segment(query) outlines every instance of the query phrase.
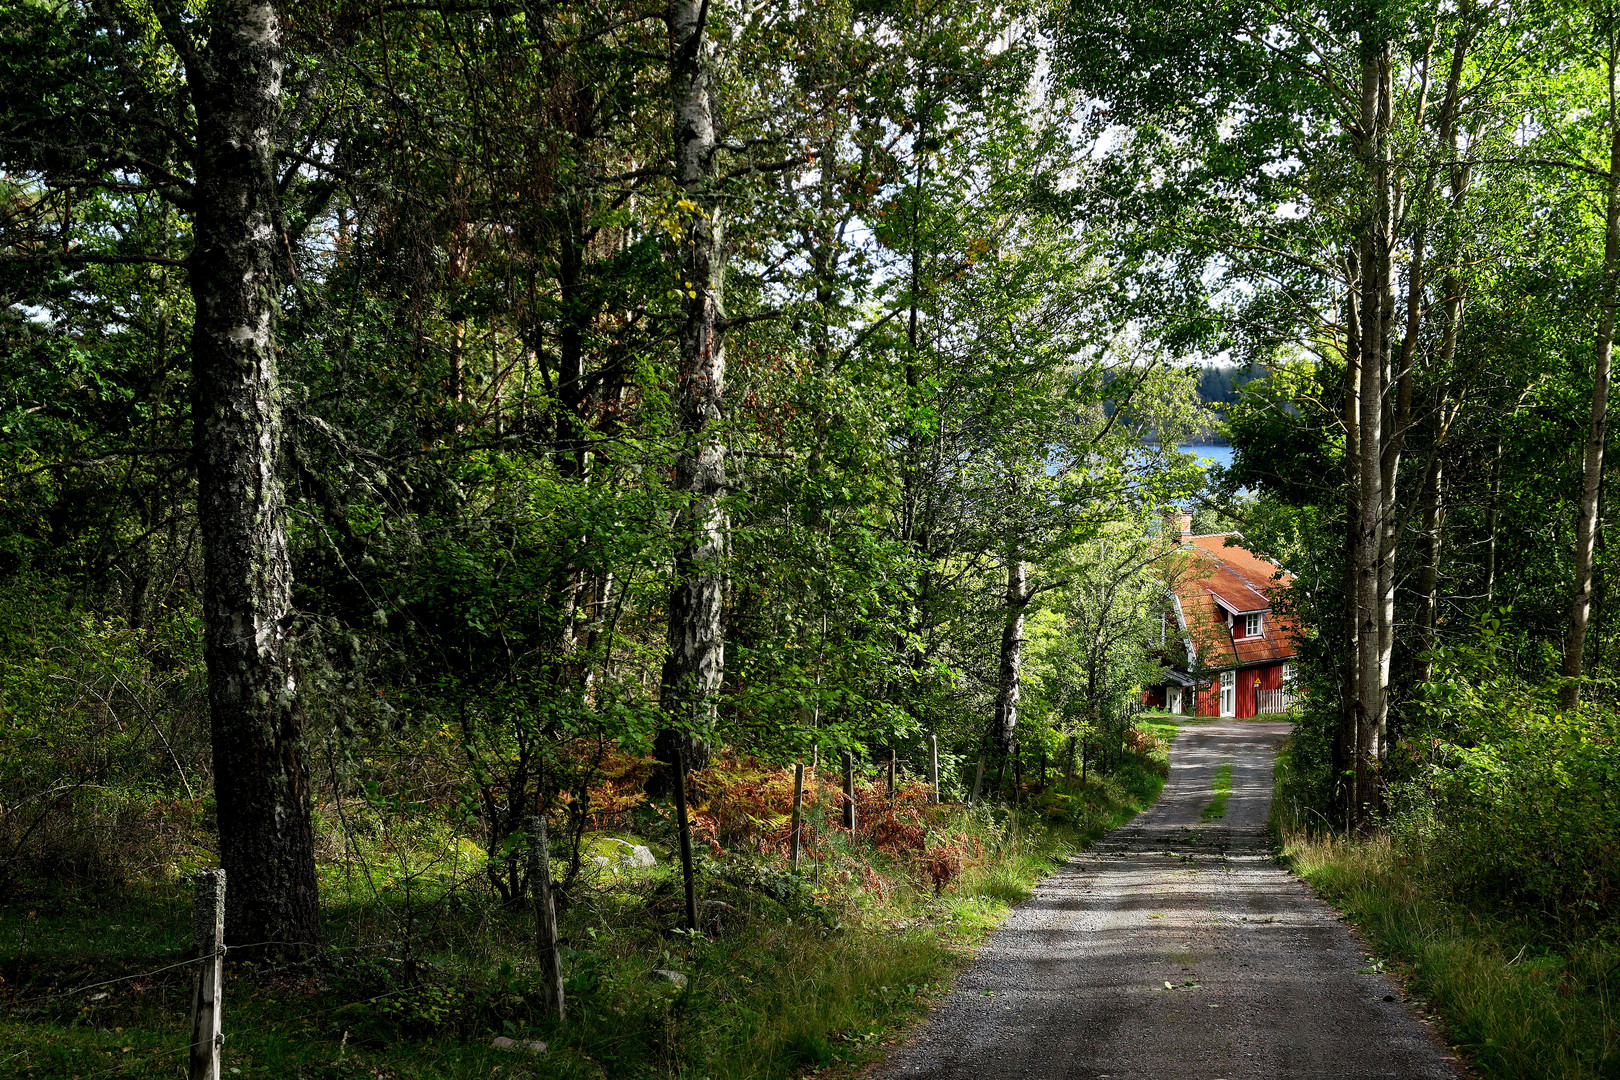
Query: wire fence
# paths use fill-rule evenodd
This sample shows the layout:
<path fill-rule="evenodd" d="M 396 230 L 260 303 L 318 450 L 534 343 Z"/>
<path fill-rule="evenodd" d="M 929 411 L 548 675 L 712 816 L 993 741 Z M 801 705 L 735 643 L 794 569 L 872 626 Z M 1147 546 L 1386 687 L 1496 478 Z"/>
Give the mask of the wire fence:
<path fill-rule="evenodd" d="M 123 983 L 150 978 L 211 959 L 216 953 L 207 953 L 155 969 L 88 984 L 61 991 L 55 991 L 13 1004 L 13 1011 L 30 1009 L 51 1001 L 65 999 L 101 988 Z M 223 957 L 232 951 L 244 951 L 271 945 L 277 945 L 320 948 L 312 943 L 300 942 L 263 941 L 249 944 L 221 947 L 216 954 Z"/>
<path fill-rule="evenodd" d="M 148 971 L 119 977 L 37 997 L 26 1003 L 30 1007 L 53 1000 L 60 1000 L 110 985 L 153 977 L 213 959 L 215 954 L 206 954 Z M 99 1080 L 104 1077 L 124 1075 L 190 1052 L 190 1045 L 180 1045 L 171 1049 L 147 1053 L 94 1072 L 74 1074 L 78 1080 Z M 326 1004 L 298 1015 L 277 1021 L 280 1026 L 289 1027 L 320 1016 L 332 1017 L 349 1009 L 373 1003 L 416 990 L 415 986 L 404 986 L 382 993 L 336 1005 Z M 221 957 L 233 950 L 239 952 L 274 944 L 318 947 L 305 942 L 266 941 L 222 948 L 217 953 Z M 382 946 L 359 945 L 342 947 L 326 947 L 325 952 L 346 952 L 378 948 Z M 25 1049 L 0 1060 L 0 1076 L 7 1075 L 3 1069 L 8 1063 L 31 1052 Z"/>

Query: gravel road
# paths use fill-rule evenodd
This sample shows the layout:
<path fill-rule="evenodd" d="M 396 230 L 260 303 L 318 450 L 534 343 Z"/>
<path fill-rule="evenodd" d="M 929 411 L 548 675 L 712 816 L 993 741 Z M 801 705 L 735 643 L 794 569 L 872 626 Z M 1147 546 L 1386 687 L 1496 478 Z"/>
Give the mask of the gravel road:
<path fill-rule="evenodd" d="M 884 1078 L 1071 1078 L 1125 1080 L 1233 1080 L 1240 1078 L 1453 1078 L 1462 1075 L 1428 1027 L 1407 1008 L 1394 981 L 1370 970 L 1364 945 L 1312 892 L 1273 862 L 1265 832 L 1271 799 L 1274 749 L 1289 727 L 1279 723 L 1226 722 L 1183 726 L 1172 747 L 1170 780 L 1155 806 L 1049 877 L 993 937 L 936 1012 L 872 1074 Z M 1232 788 L 1224 819 L 1201 823 L 1218 768 L 1233 763 Z"/>

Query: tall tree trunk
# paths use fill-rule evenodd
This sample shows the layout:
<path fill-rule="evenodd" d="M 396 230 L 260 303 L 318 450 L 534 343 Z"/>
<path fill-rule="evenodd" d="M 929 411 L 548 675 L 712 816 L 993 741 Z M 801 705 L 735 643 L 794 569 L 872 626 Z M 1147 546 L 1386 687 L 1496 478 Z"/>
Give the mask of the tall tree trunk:
<path fill-rule="evenodd" d="M 1361 33 L 1361 109 L 1356 140 L 1366 186 L 1360 238 L 1360 328 L 1358 498 L 1359 519 L 1356 534 L 1357 681 L 1355 705 L 1357 736 L 1355 768 L 1356 792 L 1350 825 L 1363 828 L 1376 808 L 1377 772 L 1381 755 L 1392 613 L 1388 562 L 1389 504 L 1386 492 L 1386 393 L 1389 383 L 1388 323 L 1392 310 L 1390 168 L 1388 143 L 1391 100 L 1390 44 L 1381 34 Z"/>
<path fill-rule="evenodd" d="M 1503 442 L 1500 434 L 1497 439 L 1492 461 L 1487 518 L 1487 540 L 1485 597 L 1487 609 L 1494 603 L 1497 580 L 1498 550 L 1498 539 L 1501 515 L 1501 473 L 1503 453 Z"/>
<path fill-rule="evenodd" d="M 1599 319 L 1594 356 L 1593 381 L 1588 432 L 1583 454 L 1581 491 L 1578 507 L 1574 578 L 1562 674 L 1570 680 L 1560 691 L 1561 706 L 1574 709 L 1580 698 L 1578 680 L 1584 672 L 1585 646 L 1591 608 L 1594 556 L 1598 525 L 1600 484 L 1607 425 L 1607 413 L 1618 282 L 1620 278 L 1620 116 L 1616 115 L 1614 103 L 1616 78 L 1615 61 L 1611 54 L 1609 78 L 1611 90 L 1611 159 L 1606 185 L 1606 230 Z"/>
<path fill-rule="evenodd" d="M 1419 593 L 1419 656 L 1415 671 L 1418 684 L 1426 683 L 1432 675 L 1432 652 L 1436 643 L 1439 595 L 1439 567 L 1445 511 L 1443 500 L 1443 445 L 1450 423 L 1442 418 L 1447 403 L 1445 390 L 1437 390 L 1433 404 L 1432 457 L 1424 479 L 1421 501 L 1423 520 L 1420 546 Z M 1476 10 L 1471 0 L 1458 6 L 1466 21 L 1455 37 L 1438 127 L 1438 143 L 1448 158 L 1448 201 L 1452 221 L 1462 213 L 1469 188 L 1471 172 L 1458 156 L 1458 119 L 1463 70 L 1474 38 L 1472 20 Z M 1446 272 L 1442 282 L 1444 323 L 1438 365 L 1443 378 L 1449 378 L 1455 358 L 1463 314 L 1465 282 L 1454 271 Z"/>
<path fill-rule="evenodd" d="M 1000 751 L 1005 757 L 1016 753 L 1018 738 L 1018 714 L 1024 623 L 1029 597 L 1026 592 L 1027 568 L 1022 547 L 1015 537 L 1008 542 L 1004 622 L 1000 651 L 999 679 L 994 718 L 994 730 Z"/>
<path fill-rule="evenodd" d="M 1432 674 L 1432 651 L 1435 644 L 1438 615 L 1438 571 L 1441 552 L 1441 527 L 1443 510 L 1441 500 L 1443 466 L 1437 459 L 1426 474 L 1421 500 L 1423 518 L 1419 546 L 1420 565 L 1418 586 L 1419 614 L 1419 652 L 1416 669 L 1416 682 L 1426 683 Z"/>
<path fill-rule="evenodd" d="M 207 52 L 191 61 L 203 70 L 188 73 L 197 120 L 195 245 L 190 270 L 196 309 L 193 338 L 195 451 L 204 557 L 203 619 L 221 859 L 231 884 L 227 899 L 226 938 L 232 945 L 282 941 L 295 951 L 320 940 L 308 773 L 287 634 L 293 617 L 283 494 L 280 482 L 281 428 L 275 333 L 277 228 L 273 133 L 278 113 L 282 66 L 282 32 L 276 5 L 265 0 L 217 0 L 209 7 Z"/>
<path fill-rule="evenodd" d="M 1359 628 L 1357 592 L 1360 521 L 1360 400 L 1362 355 L 1359 312 L 1360 262 L 1353 251 L 1346 257 L 1346 361 L 1343 382 L 1343 414 L 1341 422 L 1345 433 L 1346 538 L 1344 549 L 1344 600 L 1343 679 L 1340 716 L 1334 751 L 1334 775 L 1338 778 L 1340 814 L 1346 824 L 1353 819 L 1358 801 L 1356 785 L 1356 763 L 1358 755 L 1357 707 L 1359 678 Z"/>
<path fill-rule="evenodd" d="M 673 766 L 679 747 L 688 769 L 701 769 L 707 762 L 708 744 L 704 736 L 712 726 L 723 676 L 724 559 L 727 523 L 722 497 L 725 485 L 725 448 L 713 428 L 721 421 L 725 378 L 723 331 L 724 239 L 719 203 L 713 191 L 717 142 L 712 112 L 711 61 L 704 37 L 708 0 L 670 0 L 666 15 L 669 36 L 676 178 L 685 198 L 698 208 L 687 213 L 681 244 L 682 287 L 686 292 L 679 332 L 679 383 L 675 396 L 676 421 L 683 442 L 675 466 L 674 486 L 683 503 L 676 522 L 675 574 L 669 597 L 668 652 L 662 671 L 661 704 L 670 722 L 657 736 L 655 748 L 659 760 Z"/>
<path fill-rule="evenodd" d="M 586 365 L 586 343 L 599 309 L 587 292 L 585 277 L 589 239 L 584 198 L 566 198 L 555 223 L 559 314 L 557 321 L 558 348 L 556 469 L 562 484 L 583 489 L 591 482 L 591 417 L 593 401 Z M 588 534 L 571 536 L 558 558 L 551 589 L 557 615 L 554 687 L 563 696 L 583 691 L 589 672 L 588 665 L 580 650 L 583 602 L 587 599 L 588 575 L 580 556 L 593 541 Z M 592 135 L 589 118 L 595 105 L 588 90 L 574 94 L 572 114 L 567 118 L 574 131 L 572 143 L 580 161 L 585 160 Z"/>

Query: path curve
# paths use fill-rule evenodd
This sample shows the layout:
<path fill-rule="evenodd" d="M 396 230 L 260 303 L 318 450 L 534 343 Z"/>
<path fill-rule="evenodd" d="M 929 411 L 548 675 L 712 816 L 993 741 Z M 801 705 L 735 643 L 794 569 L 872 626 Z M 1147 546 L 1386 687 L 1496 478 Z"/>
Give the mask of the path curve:
<path fill-rule="evenodd" d="M 1364 944 L 1308 888 L 1275 864 L 1265 832 L 1271 801 L 1274 749 L 1290 728 L 1282 723 L 1227 722 L 1183 726 L 1172 745 L 1170 779 L 1156 805 L 1047 878 L 994 935 L 934 1014 L 872 1074 L 889 1080 L 996 1080 L 1025 1077 L 1046 1080 L 1235 1080 L 1249 1078 L 1449 1080 L 1462 1075 L 1430 1029 L 1400 1001 L 1401 990 L 1390 978 L 1369 971 Z M 1216 771 L 1233 762 L 1232 788 L 1224 820 L 1201 823 Z"/>

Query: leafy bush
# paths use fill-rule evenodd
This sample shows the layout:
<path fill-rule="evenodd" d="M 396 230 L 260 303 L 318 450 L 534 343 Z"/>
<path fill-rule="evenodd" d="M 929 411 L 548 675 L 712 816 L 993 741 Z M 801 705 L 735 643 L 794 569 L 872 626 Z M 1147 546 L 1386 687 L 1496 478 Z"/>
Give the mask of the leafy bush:
<path fill-rule="evenodd" d="M 1534 912 L 1568 927 L 1612 920 L 1620 911 L 1620 713 L 1608 705 L 1586 705 L 1570 713 L 1558 709 L 1549 690 L 1532 688 L 1493 669 L 1489 650 L 1443 656 L 1437 679 L 1427 687 L 1424 726 L 1392 751 L 1392 829 L 1402 856 L 1420 859 L 1456 894 Z"/>
<path fill-rule="evenodd" d="M 204 854 L 209 776 L 206 712 L 197 624 L 185 616 L 173 616 L 157 626 L 139 630 L 72 610 L 45 586 L 15 576 L 0 582 L 0 888 L 43 882 L 116 885 L 138 880 L 171 877 Z"/>

